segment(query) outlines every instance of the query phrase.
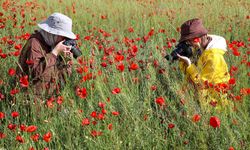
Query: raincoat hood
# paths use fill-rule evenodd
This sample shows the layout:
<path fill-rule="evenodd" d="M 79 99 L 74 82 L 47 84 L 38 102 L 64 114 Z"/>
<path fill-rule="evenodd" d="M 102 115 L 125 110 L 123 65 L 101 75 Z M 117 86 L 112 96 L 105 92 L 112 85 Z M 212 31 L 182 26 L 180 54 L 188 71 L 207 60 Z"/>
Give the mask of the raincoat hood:
<path fill-rule="evenodd" d="M 212 38 L 211 42 L 208 44 L 205 50 L 217 49 L 221 50 L 225 52 L 227 51 L 227 46 L 226 41 L 223 37 L 216 35 L 207 35 Z"/>

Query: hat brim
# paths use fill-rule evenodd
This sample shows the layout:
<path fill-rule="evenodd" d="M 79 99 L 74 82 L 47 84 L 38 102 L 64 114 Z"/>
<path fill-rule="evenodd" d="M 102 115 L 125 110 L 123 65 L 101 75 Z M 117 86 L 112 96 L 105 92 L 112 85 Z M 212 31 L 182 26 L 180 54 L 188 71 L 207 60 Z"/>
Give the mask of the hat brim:
<path fill-rule="evenodd" d="M 62 36 L 66 37 L 70 39 L 76 39 L 76 35 L 72 32 L 67 32 L 55 29 L 48 26 L 48 25 L 45 21 L 40 23 L 39 22 L 38 27 L 39 27 L 49 33 Z"/>
<path fill-rule="evenodd" d="M 198 37 L 200 37 L 207 34 L 207 31 L 205 31 L 198 34 L 195 34 L 183 35 L 180 37 L 179 42 L 181 42 L 192 39 Z"/>
<path fill-rule="evenodd" d="M 182 42 L 187 40 L 192 39 L 198 36 L 190 35 L 188 36 L 181 36 L 179 40 L 179 42 Z"/>

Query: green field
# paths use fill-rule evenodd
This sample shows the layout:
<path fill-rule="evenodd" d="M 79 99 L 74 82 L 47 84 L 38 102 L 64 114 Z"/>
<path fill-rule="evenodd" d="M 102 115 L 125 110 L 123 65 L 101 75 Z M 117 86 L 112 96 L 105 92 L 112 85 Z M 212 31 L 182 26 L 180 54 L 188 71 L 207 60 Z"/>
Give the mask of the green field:
<path fill-rule="evenodd" d="M 38 150 L 46 148 L 51 149 L 145 149 L 181 149 L 241 150 L 250 149 L 250 56 L 250 1 L 246 0 L 194 0 L 190 1 L 184 0 L 51 0 L 33 0 L 29 1 L 19 0 L 0 0 L 1 7 L 0 14 L 0 149 L 34 149 Z M 52 98 L 45 99 L 41 102 L 35 102 L 33 94 L 28 89 L 28 95 L 18 86 L 14 88 L 15 75 L 11 75 L 16 68 L 19 54 L 27 39 L 34 30 L 38 29 L 37 24 L 55 12 L 60 12 L 73 19 L 73 32 L 78 35 L 78 43 L 83 53 L 82 57 L 74 60 L 73 75 L 67 80 L 67 84 L 60 94 Z M 228 51 L 224 56 L 230 70 L 231 76 L 237 82 L 229 85 L 228 98 L 235 106 L 228 112 L 217 112 L 211 107 L 211 113 L 204 113 L 195 99 L 195 90 L 185 79 L 178 67 L 178 61 L 170 66 L 164 56 L 172 51 L 180 36 L 179 29 L 183 22 L 196 17 L 201 18 L 209 33 L 223 36 L 228 42 Z M 210 116 L 217 116 L 220 121 L 220 127 L 214 128 L 209 125 Z M 159 106 L 156 102 L 156 98 L 164 98 L 165 106 Z M 117 54 L 124 55 L 124 60 L 117 62 Z M 125 65 L 123 72 L 116 68 L 121 64 Z M 76 92 L 76 86 L 83 92 Z M 113 92 L 119 87 L 120 93 Z M 200 116 L 199 120 L 194 120 L 196 116 Z"/>

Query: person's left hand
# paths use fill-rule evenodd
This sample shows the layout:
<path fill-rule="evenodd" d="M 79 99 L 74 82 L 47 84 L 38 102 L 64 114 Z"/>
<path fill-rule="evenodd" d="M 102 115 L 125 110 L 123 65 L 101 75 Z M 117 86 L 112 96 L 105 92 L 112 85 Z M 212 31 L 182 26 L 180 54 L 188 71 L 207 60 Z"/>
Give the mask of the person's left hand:
<path fill-rule="evenodd" d="M 182 61 L 188 65 L 186 66 L 190 66 L 191 65 L 191 61 L 188 57 L 179 55 L 178 53 L 177 55 L 181 60 Z"/>
<path fill-rule="evenodd" d="M 73 53 L 69 51 L 65 52 L 63 54 L 65 58 L 68 58 L 72 60 L 73 58 Z"/>
<path fill-rule="evenodd" d="M 63 60 L 64 64 L 71 65 L 72 65 L 73 59 L 73 53 L 72 53 L 69 51 L 65 51 L 60 54 L 60 55 Z"/>
<path fill-rule="evenodd" d="M 69 56 L 69 61 L 67 63 L 68 65 L 72 65 L 73 63 L 73 53 L 71 52 L 70 51 L 67 55 L 68 58 Z"/>

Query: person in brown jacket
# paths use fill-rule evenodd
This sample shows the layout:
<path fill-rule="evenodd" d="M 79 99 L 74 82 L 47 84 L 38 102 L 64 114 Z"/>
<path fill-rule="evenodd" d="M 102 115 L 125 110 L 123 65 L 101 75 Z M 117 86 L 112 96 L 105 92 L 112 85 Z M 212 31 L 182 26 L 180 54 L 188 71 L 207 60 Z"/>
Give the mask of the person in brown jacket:
<path fill-rule="evenodd" d="M 66 38 L 71 39 L 76 39 L 76 35 L 72 31 L 72 20 L 68 17 L 60 13 L 53 13 L 44 21 L 38 24 L 38 27 L 41 29 L 35 31 L 28 40 L 21 52 L 18 62 L 17 73 L 18 80 L 19 82 L 21 77 L 28 76 L 29 86 L 32 90 L 33 94 L 39 97 L 43 95 L 48 96 L 52 95 L 60 91 L 60 87 L 64 86 L 66 76 L 71 74 L 71 65 L 72 53 L 70 52 L 71 46 L 67 46 L 62 43 Z M 68 62 L 63 61 L 61 55 L 70 58 Z"/>

